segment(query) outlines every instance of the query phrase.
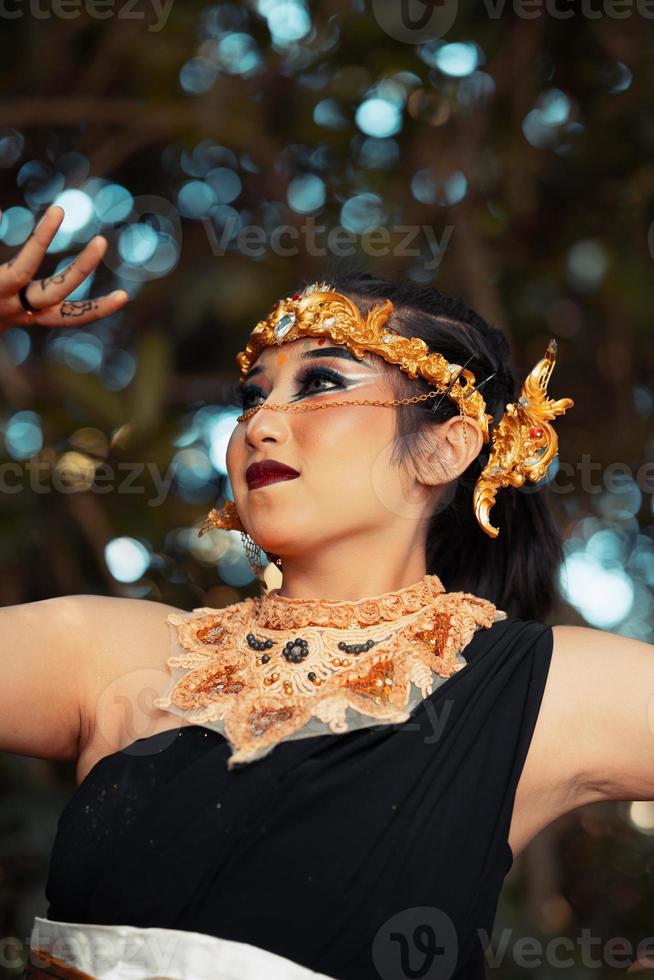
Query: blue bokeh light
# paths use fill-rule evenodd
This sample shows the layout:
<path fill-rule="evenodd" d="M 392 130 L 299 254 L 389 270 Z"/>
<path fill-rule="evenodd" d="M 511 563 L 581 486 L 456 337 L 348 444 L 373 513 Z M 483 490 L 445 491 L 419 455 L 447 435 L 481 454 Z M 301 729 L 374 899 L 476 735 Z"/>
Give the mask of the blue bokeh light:
<path fill-rule="evenodd" d="M 619 568 L 607 568 L 593 555 L 579 551 L 569 555 L 565 560 L 561 572 L 561 590 L 567 601 L 579 611 L 589 623 L 598 628 L 610 629 L 621 623 L 630 613 L 634 597 L 634 584 L 626 573 Z"/>
<path fill-rule="evenodd" d="M 340 219 L 342 225 L 350 231 L 356 234 L 363 234 L 376 228 L 383 224 L 386 216 L 384 210 L 382 200 L 378 195 L 366 192 L 361 194 L 355 195 L 346 201 L 341 208 Z"/>
<path fill-rule="evenodd" d="M 207 215 L 216 202 L 216 197 L 211 187 L 201 180 L 191 180 L 182 185 L 177 194 L 177 206 L 181 215 L 188 218 L 198 219 Z"/>
<path fill-rule="evenodd" d="M 463 200 L 467 191 L 467 179 L 461 171 L 456 171 L 444 178 L 439 177 L 428 169 L 423 169 L 416 172 L 411 181 L 411 190 L 415 198 L 423 204 L 437 204 L 443 206 L 453 206 Z"/>
<path fill-rule="evenodd" d="M 287 189 L 287 199 L 291 208 L 298 213 L 307 214 L 317 211 L 324 205 L 326 197 L 326 188 L 323 180 L 316 175 L 311 174 L 299 175 L 291 180 Z"/>
<path fill-rule="evenodd" d="M 390 137 L 399 132 L 402 126 L 402 110 L 396 103 L 386 98 L 374 96 L 363 101 L 357 109 L 355 116 L 356 123 L 360 130 L 367 135 L 380 138 Z"/>
<path fill-rule="evenodd" d="M 470 74 L 476 70 L 480 61 L 480 53 L 476 44 L 456 42 L 445 44 L 437 49 L 434 58 L 434 64 L 441 72 L 452 77 L 461 78 Z"/>
<path fill-rule="evenodd" d="M 522 123 L 523 134 L 529 143 L 536 148 L 546 148 L 555 143 L 559 137 L 560 127 L 568 121 L 571 110 L 571 104 L 569 98 L 561 90 L 554 88 L 544 93 L 538 101 L 536 107 L 527 114 Z"/>
<path fill-rule="evenodd" d="M 104 346 L 100 338 L 91 333 L 79 330 L 75 331 L 68 330 L 57 334 L 50 339 L 48 346 L 49 355 L 81 374 L 97 372 L 102 366 L 104 357 Z"/>
<path fill-rule="evenodd" d="M 34 227 L 35 221 L 32 212 L 25 208 L 20 206 L 10 208 L 3 212 L 0 218 L 0 239 L 7 245 L 11 246 L 22 245 L 30 235 Z"/>
<path fill-rule="evenodd" d="M 115 183 L 103 185 L 94 195 L 93 204 L 96 215 L 103 223 L 114 223 L 124 220 L 130 215 L 133 205 L 133 197 L 127 188 Z M 86 187 L 88 192 L 92 193 L 87 183 Z"/>
<path fill-rule="evenodd" d="M 236 74 L 246 76 L 257 70 L 261 64 L 262 59 L 254 40 L 248 33 L 236 32 L 226 36 L 219 41 L 216 47 L 215 56 L 218 65 L 223 72 L 230 74 Z"/>
<path fill-rule="evenodd" d="M 220 474 L 227 475 L 226 454 L 228 444 L 237 422 L 237 418 L 241 413 L 241 409 L 221 409 L 216 415 L 210 416 L 204 424 L 204 435 L 209 447 L 209 457 L 214 468 Z"/>
<path fill-rule="evenodd" d="M 179 73 L 179 84 L 183 91 L 190 95 L 201 95 L 208 91 L 213 85 L 218 75 L 218 68 L 213 62 L 206 58 L 200 57 L 193 57 L 183 65 Z"/>
<path fill-rule="evenodd" d="M 136 374 L 137 360 L 131 352 L 122 350 L 114 350 L 107 353 L 104 360 L 101 377 L 106 388 L 113 391 L 121 391 L 129 385 Z"/>
<path fill-rule="evenodd" d="M 159 243 L 159 236 L 152 226 L 144 222 L 138 222 L 128 226 L 121 231 L 118 240 L 118 250 L 123 261 L 129 265 L 144 265 L 153 257 Z"/>
<path fill-rule="evenodd" d="M 397 164 L 400 154 L 399 146 L 396 140 L 389 138 L 367 137 L 362 141 L 358 151 L 358 162 L 361 167 L 371 170 L 382 170 L 391 168 Z"/>
<path fill-rule="evenodd" d="M 319 101 L 314 108 L 313 117 L 316 124 L 322 127 L 337 130 L 346 128 L 349 124 L 347 119 L 343 112 L 339 103 L 334 98 L 329 98 Z"/>
<path fill-rule="evenodd" d="M 15 165 L 21 157 L 24 147 L 24 138 L 22 134 L 14 129 L 0 129 L 0 167 L 5 168 L 9 168 Z"/>
<path fill-rule="evenodd" d="M 231 204 L 241 194 L 242 188 L 241 178 L 231 167 L 223 166 L 211 168 L 204 178 L 207 185 L 211 188 L 216 202 L 220 204 Z"/>
<path fill-rule="evenodd" d="M 43 436 L 40 416 L 32 411 L 25 410 L 14 413 L 3 426 L 3 430 L 6 448 L 10 456 L 17 460 L 29 459 L 43 448 Z"/>
<path fill-rule="evenodd" d="M 123 536 L 112 539 L 105 547 L 104 555 L 106 564 L 112 576 L 119 582 L 130 583 L 138 581 L 146 572 L 150 564 L 151 554 L 148 548 L 140 541 L 131 537 Z"/>
<path fill-rule="evenodd" d="M 213 469 L 208 455 L 203 449 L 196 447 L 188 447 L 180 450 L 174 455 L 171 466 L 177 483 L 185 490 L 193 491 L 205 487 L 213 478 Z"/>
<path fill-rule="evenodd" d="M 29 355 L 31 350 L 31 339 L 30 334 L 26 330 L 17 327 L 13 327 L 6 330 L 2 336 L 9 360 L 14 365 L 19 365 L 25 362 Z"/>
<path fill-rule="evenodd" d="M 89 195 L 82 190 L 74 189 L 69 189 L 64 191 L 55 198 L 52 203 L 64 209 L 64 217 L 58 231 L 62 234 L 73 234 L 79 232 L 89 224 L 94 214 L 94 207 L 93 202 Z"/>
<path fill-rule="evenodd" d="M 633 79 L 633 73 L 625 63 L 621 62 L 617 62 L 613 74 L 614 81 L 609 90 L 610 94 L 617 94 L 626 91 L 631 86 Z"/>
<path fill-rule="evenodd" d="M 222 579 L 226 584 L 234 586 L 244 586 L 253 581 L 255 577 L 245 554 L 239 532 L 229 530 L 229 546 L 218 560 L 217 565 L 218 571 Z"/>
<path fill-rule="evenodd" d="M 284 45 L 299 41 L 309 33 L 312 26 L 310 17 L 306 9 L 299 2 L 282 2 L 271 7 L 267 15 L 268 26 L 271 32 L 273 40 L 276 44 Z"/>

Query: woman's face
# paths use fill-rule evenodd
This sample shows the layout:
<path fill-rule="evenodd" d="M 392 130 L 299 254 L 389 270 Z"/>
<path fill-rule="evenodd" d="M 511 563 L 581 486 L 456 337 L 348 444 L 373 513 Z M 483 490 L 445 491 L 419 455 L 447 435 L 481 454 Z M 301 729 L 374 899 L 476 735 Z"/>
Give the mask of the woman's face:
<path fill-rule="evenodd" d="M 341 540 L 357 538 L 368 547 L 376 535 L 398 529 L 425 509 L 424 489 L 408 476 L 405 467 L 391 464 L 390 457 L 395 437 L 395 412 L 403 409 L 353 405 L 306 411 L 263 409 L 235 427 L 227 451 L 227 467 L 240 519 L 255 542 L 266 551 L 290 558 L 309 557 L 318 548 L 337 546 Z M 380 358 L 368 353 L 361 362 L 344 346 L 337 345 L 329 338 L 306 338 L 262 350 L 243 387 L 243 409 L 266 401 L 297 406 L 322 405 L 357 399 L 392 400 L 393 395 Z M 245 474 L 249 465 L 269 458 L 298 470 L 299 477 L 249 489 Z"/>

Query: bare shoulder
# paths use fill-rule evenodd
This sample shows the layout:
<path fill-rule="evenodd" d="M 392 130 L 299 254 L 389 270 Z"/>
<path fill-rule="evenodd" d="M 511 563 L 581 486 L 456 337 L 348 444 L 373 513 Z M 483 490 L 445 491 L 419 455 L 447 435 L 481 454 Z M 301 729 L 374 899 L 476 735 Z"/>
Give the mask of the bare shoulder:
<path fill-rule="evenodd" d="M 509 841 L 515 857 L 533 837 L 556 819 L 589 801 L 584 795 L 580 762 L 575 749 L 577 732 L 580 724 L 579 711 L 583 704 L 584 694 L 571 666 L 571 648 L 577 649 L 576 627 L 553 626 L 551 659 L 538 716 L 527 755 L 516 791 Z"/>
<path fill-rule="evenodd" d="M 559 816 L 589 803 L 610 799 L 654 799 L 654 754 L 652 734 L 654 723 L 654 646 L 596 628 L 565 625 L 552 626 L 553 642 L 551 662 L 537 722 L 516 794 L 510 842 L 515 854 L 537 833 Z"/>
<path fill-rule="evenodd" d="M 82 729 L 77 766 L 77 777 L 79 783 L 100 758 L 118 751 L 137 740 L 184 724 L 181 718 L 153 706 L 154 699 L 162 695 L 170 680 L 170 672 L 165 662 L 171 655 L 170 639 L 171 629 L 166 617 L 186 611 L 156 601 L 98 596 L 76 596 L 73 617 L 84 625 L 83 634 L 90 639 L 83 654 L 86 658 L 84 697 L 81 711 Z"/>
<path fill-rule="evenodd" d="M 654 800 L 654 644 L 599 629 L 569 626 L 554 627 L 557 664 L 558 694 L 570 733 L 568 739 L 575 761 L 579 792 L 584 802 L 599 800 Z"/>

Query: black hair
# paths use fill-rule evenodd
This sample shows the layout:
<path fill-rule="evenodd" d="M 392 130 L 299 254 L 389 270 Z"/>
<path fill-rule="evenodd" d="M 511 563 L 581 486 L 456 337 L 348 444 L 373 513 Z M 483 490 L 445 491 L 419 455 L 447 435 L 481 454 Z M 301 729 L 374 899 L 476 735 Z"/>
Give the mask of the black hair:
<path fill-rule="evenodd" d="M 491 514 L 491 522 L 501 532 L 493 539 L 479 526 L 472 505 L 472 493 L 478 476 L 487 462 L 491 444 L 486 442 L 479 454 L 442 497 L 429 523 L 426 545 L 426 572 L 438 575 L 448 591 L 465 591 L 490 600 L 499 608 L 518 618 L 543 621 L 560 600 L 559 574 L 563 556 L 562 535 L 550 509 L 546 485 L 529 483 L 523 488 L 499 488 Z M 489 430 L 501 419 L 507 403 L 516 400 L 516 384 L 509 362 L 509 345 L 505 334 L 468 307 L 461 299 L 448 297 L 433 287 L 423 287 L 413 283 L 356 272 L 332 276 L 329 281 L 335 290 L 355 302 L 364 313 L 381 299 L 389 298 L 395 307 L 388 325 L 404 336 L 421 338 L 431 352 L 439 352 L 450 362 L 463 365 L 474 374 L 477 387 L 487 377 L 482 390 L 487 412 L 494 417 Z M 457 404 L 447 396 L 397 408 L 397 443 L 400 461 L 415 451 L 430 428 L 458 414 Z M 423 378 L 414 379 L 383 361 L 397 399 L 429 391 L 431 387 Z"/>

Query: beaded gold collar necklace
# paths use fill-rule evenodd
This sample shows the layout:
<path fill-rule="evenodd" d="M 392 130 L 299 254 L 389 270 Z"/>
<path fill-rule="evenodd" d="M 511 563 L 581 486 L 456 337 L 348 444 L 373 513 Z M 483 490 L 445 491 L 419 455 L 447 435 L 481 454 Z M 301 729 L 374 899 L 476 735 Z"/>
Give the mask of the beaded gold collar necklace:
<path fill-rule="evenodd" d="M 355 601 L 293 599 L 278 595 L 278 590 L 219 609 L 205 608 L 168 616 L 174 655 L 166 661 L 174 676 L 165 695 L 154 702 L 156 706 L 223 734 L 233 750 L 228 767 L 262 758 L 280 741 L 407 721 L 414 706 L 468 663 L 461 653 L 478 628 L 487 628 L 507 614 L 488 601 L 464 592 L 447 593 L 437 575 L 426 575 L 417 583 L 392 592 Z"/>

